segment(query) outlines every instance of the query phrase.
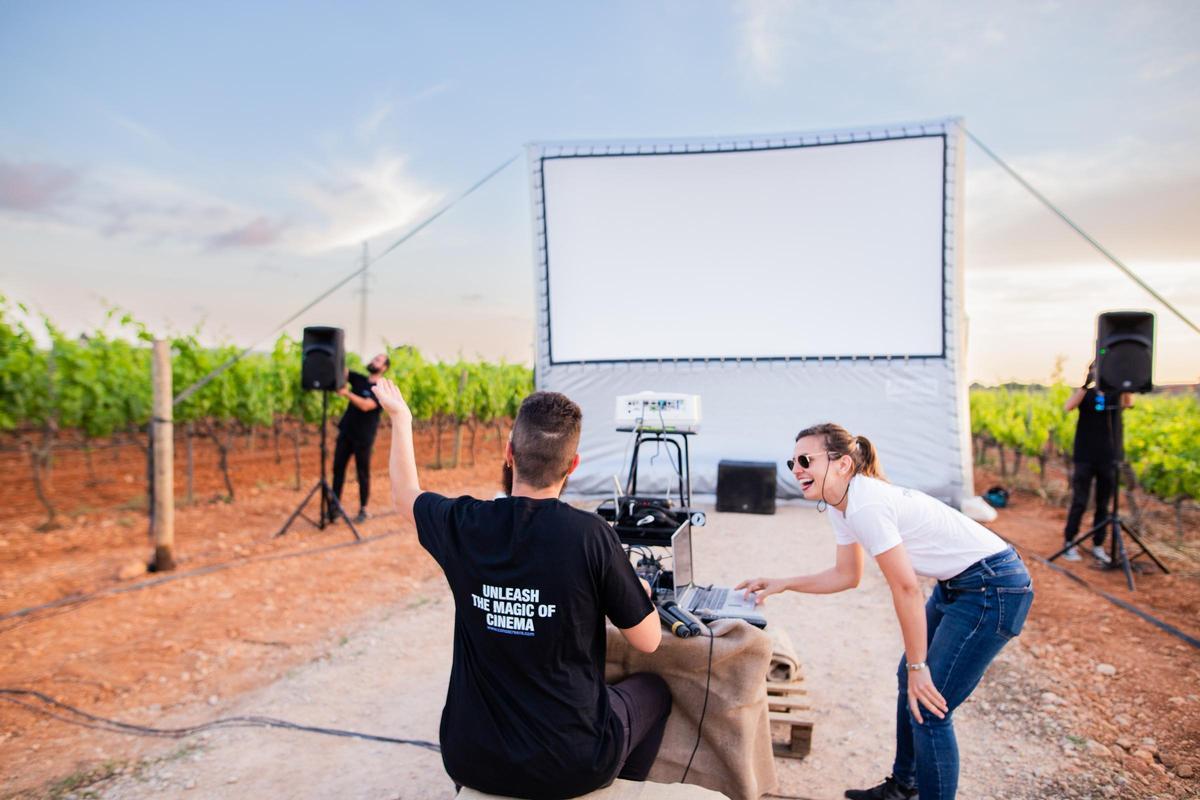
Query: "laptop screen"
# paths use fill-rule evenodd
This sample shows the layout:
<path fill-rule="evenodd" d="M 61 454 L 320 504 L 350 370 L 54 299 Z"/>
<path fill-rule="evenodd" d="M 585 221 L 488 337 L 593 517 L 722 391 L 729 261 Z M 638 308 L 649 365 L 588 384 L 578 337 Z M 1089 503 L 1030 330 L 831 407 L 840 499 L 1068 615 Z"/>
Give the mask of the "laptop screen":
<path fill-rule="evenodd" d="M 683 525 L 672 537 L 672 550 L 674 581 L 677 593 L 694 582 L 691 531 L 691 525 Z"/>

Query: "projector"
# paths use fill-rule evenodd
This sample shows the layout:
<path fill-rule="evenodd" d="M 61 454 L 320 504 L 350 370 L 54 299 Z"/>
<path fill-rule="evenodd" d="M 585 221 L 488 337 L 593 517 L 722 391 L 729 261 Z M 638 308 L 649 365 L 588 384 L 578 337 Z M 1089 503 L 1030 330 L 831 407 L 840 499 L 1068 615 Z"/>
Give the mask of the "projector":
<path fill-rule="evenodd" d="M 614 421 L 619 429 L 637 428 L 646 431 L 669 432 L 686 432 L 695 433 L 699 431 L 701 416 L 700 395 L 646 391 L 636 394 L 617 396 Z"/>

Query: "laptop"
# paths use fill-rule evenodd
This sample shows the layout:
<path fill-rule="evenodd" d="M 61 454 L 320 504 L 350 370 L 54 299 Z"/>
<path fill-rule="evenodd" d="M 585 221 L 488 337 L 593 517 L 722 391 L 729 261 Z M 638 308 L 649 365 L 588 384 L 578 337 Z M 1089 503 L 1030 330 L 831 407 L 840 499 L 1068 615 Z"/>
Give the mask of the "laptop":
<path fill-rule="evenodd" d="M 672 549 L 675 602 L 705 623 L 724 618 L 742 619 L 760 628 L 766 628 L 766 621 L 752 599 L 743 599 L 743 592 L 729 587 L 697 586 L 694 580 L 694 565 L 691 532 L 691 525 L 684 524 L 672 537 Z"/>

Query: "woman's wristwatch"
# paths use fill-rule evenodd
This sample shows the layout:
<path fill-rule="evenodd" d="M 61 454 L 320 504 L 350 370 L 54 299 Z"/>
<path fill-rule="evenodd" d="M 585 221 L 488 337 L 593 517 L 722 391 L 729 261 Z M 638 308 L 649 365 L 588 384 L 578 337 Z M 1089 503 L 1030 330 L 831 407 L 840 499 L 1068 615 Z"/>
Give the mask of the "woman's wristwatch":
<path fill-rule="evenodd" d="M 912 663 L 907 663 L 907 668 L 910 672 L 914 672 L 923 670 L 927 669 L 927 663 L 923 661 L 922 662 Z"/>

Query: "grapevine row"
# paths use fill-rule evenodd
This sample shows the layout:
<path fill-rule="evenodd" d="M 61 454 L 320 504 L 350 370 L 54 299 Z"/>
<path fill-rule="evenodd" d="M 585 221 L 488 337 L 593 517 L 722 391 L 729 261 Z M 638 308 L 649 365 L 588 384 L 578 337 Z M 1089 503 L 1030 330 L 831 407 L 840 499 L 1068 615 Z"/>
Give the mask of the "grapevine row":
<path fill-rule="evenodd" d="M 0 297 L 0 434 L 28 449 L 34 487 L 53 524 L 56 511 L 44 488 L 61 431 L 76 432 L 87 443 L 122 435 L 148 446 L 145 430 L 151 413 L 150 330 L 129 316 L 111 311 L 99 329 L 78 337 L 67 336 L 56 324 Z M 228 467 L 228 456 L 235 437 L 260 428 L 297 439 L 305 427 L 320 422 L 322 394 L 300 388 L 301 344 L 286 334 L 279 337 L 268 352 L 252 352 L 173 409 L 176 429 L 213 441 L 229 498 L 235 494 Z M 455 460 L 465 426 L 474 444 L 476 431 L 513 417 L 522 398 L 532 390 L 532 372 L 524 366 L 504 363 L 428 361 L 413 347 L 388 348 L 392 363 L 388 373 L 406 396 L 415 420 L 436 430 L 437 462 L 441 465 L 441 432 L 447 428 L 455 429 Z M 234 345 L 212 347 L 201 344 L 198 331 L 171 337 L 173 385 L 178 393 L 239 353 Z M 336 395 L 330 397 L 330 417 L 336 420 L 348 401 Z M 364 371 L 361 354 L 346 354 L 351 370 Z M 40 325 L 50 346 L 40 347 L 35 332 Z"/>
<path fill-rule="evenodd" d="M 1016 474 L 1023 459 L 1032 462 L 1044 485 L 1047 461 L 1060 458 L 1069 474 L 1077 413 L 1064 411 L 1063 405 L 1073 390 L 1064 384 L 1058 383 L 1046 389 L 973 389 L 970 396 L 972 433 L 978 458 L 982 460 L 988 450 L 994 447 L 998 452 L 1001 474 Z M 1137 397 L 1134 406 L 1124 412 L 1125 455 L 1140 488 L 1175 507 L 1177 526 L 1181 525 L 1182 503 L 1200 498 L 1200 401 L 1193 395 L 1143 395 Z"/>

